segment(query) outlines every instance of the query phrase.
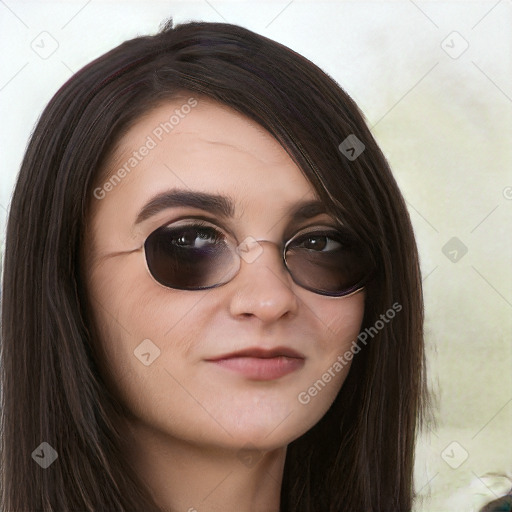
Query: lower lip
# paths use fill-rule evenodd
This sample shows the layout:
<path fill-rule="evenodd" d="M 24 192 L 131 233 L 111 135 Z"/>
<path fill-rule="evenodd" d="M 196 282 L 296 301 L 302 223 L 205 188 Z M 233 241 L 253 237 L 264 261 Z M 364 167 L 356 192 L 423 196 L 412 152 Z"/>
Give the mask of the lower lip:
<path fill-rule="evenodd" d="M 299 369 L 304 365 L 304 359 L 300 358 L 294 358 L 282 356 L 268 358 L 246 357 L 236 357 L 211 361 L 220 366 L 232 371 L 237 372 L 252 380 L 259 380 L 261 381 L 278 379 Z"/>

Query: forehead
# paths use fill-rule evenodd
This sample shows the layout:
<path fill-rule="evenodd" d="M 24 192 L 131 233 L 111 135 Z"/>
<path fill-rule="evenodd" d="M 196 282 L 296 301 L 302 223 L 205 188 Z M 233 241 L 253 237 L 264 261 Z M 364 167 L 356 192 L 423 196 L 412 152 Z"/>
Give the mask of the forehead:
<path fill-rule="evenodd" d="M 207 154 L 209 159 L 230 154 L 244 156 L 246 166 L 251 160 L 255 163 L 286 167 L 290 174 L 301 173 L 286 151 L 274 137 L 256 122 L 228 106 L 201 95 L 181 93 L 178 97 L 161 103 L 149 110 L 141 116 L 121 139 L 114 150 L 108 164 L 111 170 L 125 162 L 133 151 L 144 146 L 153 146 L 150 156 L 167 152 L 175 163 L 199 153 Z"/>
<path fill-rule="evenodd" d="M 205 192 L 209 192 L 229 189 L 241 193 L 251 191 L 260 195 L 278 192 L 281 200 L 313 199 L 316 195 L 315 190 L 287 152 L 273 136 L 257 123 L 234 109 L 205 97 L 183 94 L 172 100 L 158 105 L 141 116 L 120 140 L 103 169 L 108 172 L 104 182 L 109 180 L 114 184 L 115 192 L 128 188 L 130 182 L 136 182 L 140 192 L 155 188 L 156 184 L 193 189 L 203 188 Z"/>
<path fill-rule="evenodd" d="M 158 196 L 183 191 L 188 193 L 187 200 L 190 204 L 191 195 L 197 195 L 195 203 L 210 201 L 206 196 L 225 196 L 232 204 L 230 216 L 233 228 L 263 238 L 272 230 L 284 227 L 297 208 L 297 204 L 317 199 L 316 191 L 286 151 L 274 137 L 254 121 L 226 106 L 202 97 L 184 95 L 161 104 L 144 114 L 121 139 L 107 164 L 109 176 L 98 187 L 109 184 L 106 195 L 94 205 L 92 213 L 98 237 L 108 232 L 110 237 L 129 239 L 144 234 L 169 218 L 172 206 L 149 219 L 146 211 L 140 225 L 141 213 Z M 183 205 L 171 211 L 173 217 L 199 212 L 198 208 Z M 149 213 L 161 210 L 162 202 L 150 206 Z M 184 201 L 183 193 L 177 202 Z"/>

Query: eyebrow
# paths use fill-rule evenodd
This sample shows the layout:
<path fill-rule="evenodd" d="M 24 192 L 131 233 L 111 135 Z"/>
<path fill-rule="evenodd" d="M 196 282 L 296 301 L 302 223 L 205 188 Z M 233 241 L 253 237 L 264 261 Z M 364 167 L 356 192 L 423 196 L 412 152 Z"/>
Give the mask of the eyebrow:
<path fill-rule="evenodd" d="M 225 219 L 234 217 L 235 204 L 232 198 L 223 195 L 179 189 L 174 189 L 159 194 L 148 201 L 142 208 L 138 214 L 135 223 L 137 225 L 164 210 L 169 208 L 182 207 L 188 207 L 200 209 L 211 213 Z M 328 213 L 325 204 L 317 199 L 301 201 L 294 205 L 290 212 L 295 222 L 301 222 L 323 213 Z"/>

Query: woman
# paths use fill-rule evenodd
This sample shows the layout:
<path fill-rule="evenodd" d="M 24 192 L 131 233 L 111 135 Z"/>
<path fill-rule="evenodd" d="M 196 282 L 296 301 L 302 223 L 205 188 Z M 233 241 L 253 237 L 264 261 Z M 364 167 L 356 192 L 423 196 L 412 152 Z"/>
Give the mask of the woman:
<path fill-rule="evenodd" d="M 173 27 L 170 21 L 159 34 L 127 41 L 82 69 L 59 90 L 42 115 L 27 150 L 12 200 L 7 233 L 2 312 L 2 504 L 4 510 L 173 511 L 409 511 L 414 495 L 412 474 L 415 437 L 427 407 L 424 364 L 422 292 L 417 250 L 406 206 L 386 161 L 352 99 L 322 70 L 286 47 L 238 26 L 212 23 L 188 23 Z"/>

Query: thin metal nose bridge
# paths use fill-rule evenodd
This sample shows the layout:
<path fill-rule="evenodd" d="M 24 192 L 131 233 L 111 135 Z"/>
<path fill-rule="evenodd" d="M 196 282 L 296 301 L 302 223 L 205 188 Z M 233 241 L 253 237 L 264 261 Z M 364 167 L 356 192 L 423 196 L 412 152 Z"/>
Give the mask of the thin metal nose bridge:
<path fill-rule="evenodd" d="M 255 261 L 263 251 L 261 244 L 266 243 L 276 246 L 280 254 L 284 265 L 289 271 L 286 260 L 286 251 L 289 241 L 284 244 L 264 239 L 255 239 L 252 237 L 246 237 L 239 245 L 234 248 L 234 252 L 242 259 L 248 263 Z"/>
<path fill-rule="evenodd" d="M 237 256 L 237 270 L 230 280 L 232 280 L 240 271 L 242 266 L 241 262 L 243 259 L 246 263 L 251 264 L 262 254 L 263 250 L 261 243 L 267 243 L 276 246 L 279 252 L 282 266 L 281 268 L 291 276 L 292 280 L 298 284 L 286 260 L 286 249 L 291 239 L 284 244 L 262 239 L 257 240 L 249 236 L 236 246 L 233 251 Z"/>

